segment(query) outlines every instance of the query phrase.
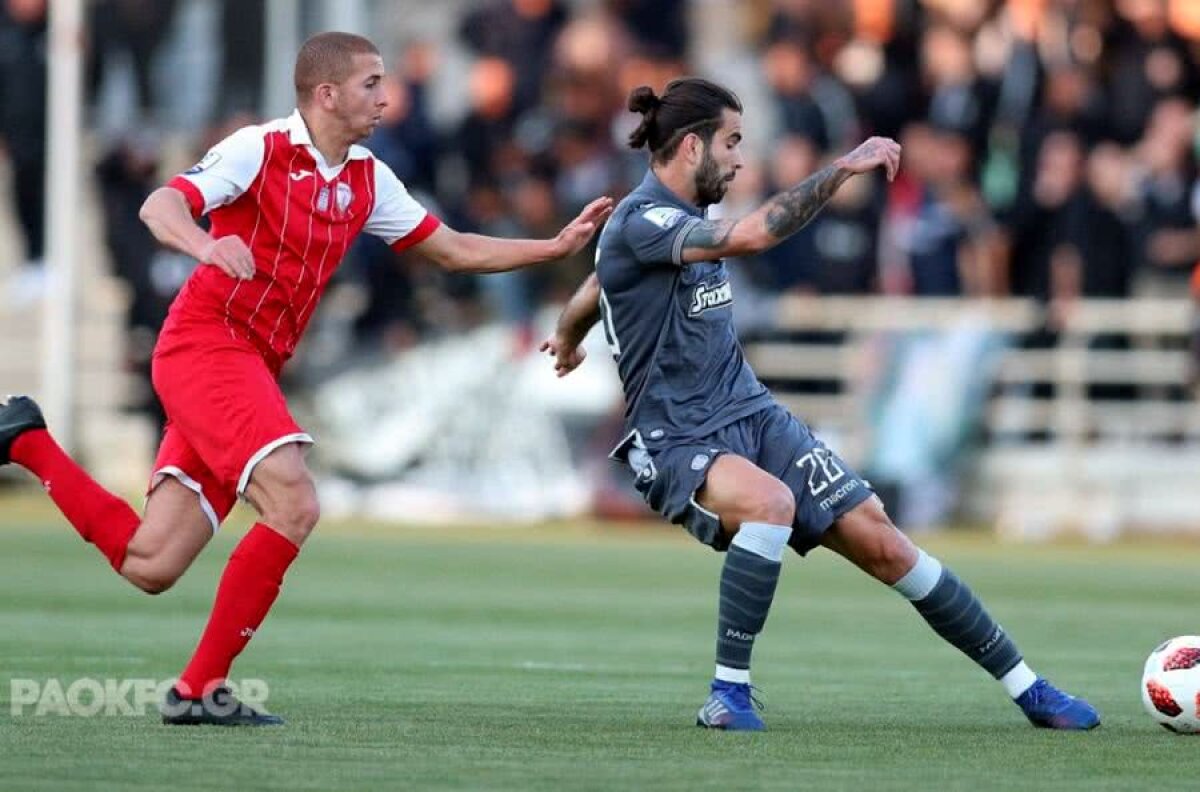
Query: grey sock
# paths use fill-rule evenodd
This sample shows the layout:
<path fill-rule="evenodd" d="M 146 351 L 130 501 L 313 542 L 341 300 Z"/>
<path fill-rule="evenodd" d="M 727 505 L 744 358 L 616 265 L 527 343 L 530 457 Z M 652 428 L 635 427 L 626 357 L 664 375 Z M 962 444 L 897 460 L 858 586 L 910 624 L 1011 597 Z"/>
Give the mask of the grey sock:
<path fill-rule="evenodd" d="M 716 664 L 736 669 L 748 669 L 755 638 L 764 626 L 778 581 L 782 564 L 747 550 L 735 544 L 727 551 L 720 581 L 720 597 L 718 613 L 718 634 Z"/>
<path fill-rule="evenodd" d="M 925 597 L 913 601 L 913 605 L 937 633 L 998 679 L 1022 661 L 1022 655 L 1000 625 L 995 622 L 968 586 L 957 578 L 949 569 L 943 568 L 937 582 Z"/>

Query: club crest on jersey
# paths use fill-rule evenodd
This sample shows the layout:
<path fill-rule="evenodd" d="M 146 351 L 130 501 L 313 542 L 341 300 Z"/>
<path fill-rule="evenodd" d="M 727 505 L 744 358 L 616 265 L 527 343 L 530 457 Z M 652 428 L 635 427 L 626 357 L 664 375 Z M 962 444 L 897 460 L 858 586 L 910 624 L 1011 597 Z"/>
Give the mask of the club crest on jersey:
<path fill-rule="evenodd" d="M 344 214 L 354 199 L 353 192 L 348 184 L 337 182 L 334 191 L 334 210 L 336 214 Z M 318 194 L 317 205 L 318 211 L 325 212 L 329 211 L 330 197 L 330 186 L 322 186 Z"/>
<path fill-rule="evenodd" d="M 708 310 L 728 305 L 733 302 L 732 287 L 727 279 L 715 285 L 703 284 L 696 286 L 693 292 L 693 299 L 687 315 L 694 317 Z"/>
<path fill-rule="evenodd" d="M 202 172 L 210 168 L 218 162 L 221 158 L 221 154 L 214 150 L 209 150 L 199 162 L 184 172 L 187 175 L 194 175 Z"/>

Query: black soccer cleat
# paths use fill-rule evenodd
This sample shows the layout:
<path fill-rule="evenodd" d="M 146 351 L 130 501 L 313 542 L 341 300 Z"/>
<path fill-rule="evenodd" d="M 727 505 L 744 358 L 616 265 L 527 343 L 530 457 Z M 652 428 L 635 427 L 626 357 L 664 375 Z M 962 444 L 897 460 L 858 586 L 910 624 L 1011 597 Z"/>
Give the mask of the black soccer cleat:
<path fill-rule="evenodd" d="M 284 725 L 284 720 L 277 716 L 258 711 L 236 699 L 227 687 L 219 686 L 202 699 L 183 699 L 174 686 L 169 690 L 161 707 L 162 723 L 169 725 L 259 726 Z"/>
<path fill-rule="evenodd" d="M 46 428 L 46 424 L 39 406 L 28 396 L 9 396 L 7 402 L 0 406 L 0 465 L 9 464 L 11 446 L 18 436 L 29 430 Z"/>

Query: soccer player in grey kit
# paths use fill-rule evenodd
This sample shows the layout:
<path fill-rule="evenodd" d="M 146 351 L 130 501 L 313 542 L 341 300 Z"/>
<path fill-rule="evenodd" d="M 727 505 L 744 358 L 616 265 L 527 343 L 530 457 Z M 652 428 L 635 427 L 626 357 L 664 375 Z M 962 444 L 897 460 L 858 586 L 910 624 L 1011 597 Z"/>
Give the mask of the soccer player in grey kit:
<path fill-rule="evenodd" d="M 741 103 L 727 88 L 696 77 L 671 82 L 661 97 L 645 86 L 632 92 L 628 108 L 644 117 L 628 141 L 633 148 L 649 147 L 651 165 L 641 184 L 618 205 L 597 243 L 596 270 L 573 296 L 542 349 L 553 356 L 560 377 L 583 362 L 582 338 L 600 320 L 619 369 L 626 401 L 625 434 L 612 456 L 636 471 L 636 487 L 655 510 L 725 556 L 720 578 L 715 677 L 696 724 L 728 730 L 759 730 L 765 728 L 752 703 L 749 667 L 754 640 L 763 628 L 774 595 L 786 546 L 803 555 L 821 544 L 903 595 L 939 635 L 996 678 L 1034 725 L 1057 729 L 1093 729 L 1100 715 L 1087 702 L 1064 693 L 1030 670 L 1014 643 L 969 588 L 935 558 L 922 551 L 894 526 L 871 487 L 773 398 L 746 363 L 732 323 L 733 295 L 724 257 L 759 254 L 806 225 L 846 180 L 882 168 L 891 180 L 900 165 L 900 145 L 876 136 L 740 219 L 708 219 L 705 208 L 720 201 L 741 167 Z"/>

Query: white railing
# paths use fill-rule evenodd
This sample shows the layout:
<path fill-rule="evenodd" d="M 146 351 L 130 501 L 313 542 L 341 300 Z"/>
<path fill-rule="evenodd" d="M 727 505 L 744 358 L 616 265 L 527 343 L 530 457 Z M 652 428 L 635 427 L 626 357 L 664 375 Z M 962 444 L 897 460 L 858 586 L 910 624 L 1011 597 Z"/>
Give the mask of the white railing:
<path fill-rule="evenodd" d="M 979 444 L 966 471 L 963 510 L 967 517 L 992 522 L 1008 534 L 1027 537 L 1069 530 L 1105 537 L 1122 530 L 1200 530 L 1200 411 L 1191 397 L 1194 363 L 1189 350 L 1194 308 L 1188 299 L 1082 300 L 1061 313 L 1053 342 L 1031 345 L 1024 343 L 1046 326 L 1047 311 L 1035 301 L 824 297 L 781 297 L 771 330 L 746 344 L 747 357 L 760 376 L 771 383 L 779 399 L 818 430 L 832 436 L 851 462 L 862 464 L 873 441 L 867 398 L 870 382 L 888 351 L 888 340 L 923 333 L 983 332 L 994 336 L 999 349 L 977 373 L 989 386 L 978 417 Z M 1122 336 L 1121 348 L 1097 341 Z"/>

